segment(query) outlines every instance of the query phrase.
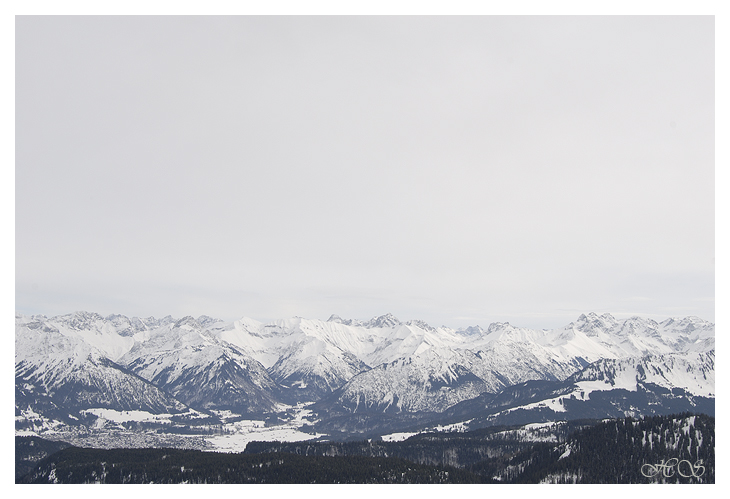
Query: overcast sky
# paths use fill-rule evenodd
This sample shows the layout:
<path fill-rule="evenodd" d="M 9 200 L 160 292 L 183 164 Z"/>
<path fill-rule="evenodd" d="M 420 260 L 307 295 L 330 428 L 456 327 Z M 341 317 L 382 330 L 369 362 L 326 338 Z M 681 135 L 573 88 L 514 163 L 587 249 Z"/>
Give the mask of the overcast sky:
<path fill-rule="evenodd" d="M 54 315 L 80 310 L 132 316 L 209 315 L 230 321 L 245 316 L 264 321 L 294 316 L 326 319 L 332 314 L 363 320 L 389 312 L 400 318 L 456 327 L 502 321 L 525 327 L 559 327 L 589 312 L 662 318 L 695 315 L 714 322 L 714 19 L 710 17 L 18 17 L 16 23 L 16 311 Z"/>

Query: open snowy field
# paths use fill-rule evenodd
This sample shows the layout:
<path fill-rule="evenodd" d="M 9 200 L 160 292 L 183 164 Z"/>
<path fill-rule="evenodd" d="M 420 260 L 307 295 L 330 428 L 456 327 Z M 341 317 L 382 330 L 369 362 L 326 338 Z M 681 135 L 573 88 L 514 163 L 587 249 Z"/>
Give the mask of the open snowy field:
<path fill-rule="evenodd" d="M 293 427 L 276 427 L 249 426 L 239 428 L 239 431 L 231 434 L 219 435 L 211 437 L 206 437 L 205 440 L 213 446 L 203 450 L 218 452 L 230 452 L 234 453 L 243 452 L 247 444 L 252 441 L 266 441 L 295 442 L 313 439 L 324 435 L 320 434 L 315 435 L 304 433 Z"/>

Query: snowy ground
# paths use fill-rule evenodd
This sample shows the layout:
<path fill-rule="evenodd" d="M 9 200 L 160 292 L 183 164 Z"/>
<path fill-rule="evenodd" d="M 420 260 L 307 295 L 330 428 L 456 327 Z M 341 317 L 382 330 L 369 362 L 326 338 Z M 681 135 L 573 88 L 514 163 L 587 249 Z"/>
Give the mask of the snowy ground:
<path fill-rule="evenodd" d="M 419 433 L 407 433 L 393 433 L 386 435 L 382 436 L 383 441 L 390 442 L 400 441 L 405 440 L 410 437 Z"/>
<path fill-rule="evenodd" d="M 463 432 L 468 431 L 468 426 L 472 419 L 466 421 L 455 423 L 447 425 L 438 425 L 432 428 L 428 431 L 443 432 Z"/>
<path fill-rule="evenodd" d="M 241 420 L 223 425 L 223 434 L 205 437 L 206 442 L 211 446 L 205 450 L 220 452 L 242 452 L 249 441 L 281 441 L 294 442 L 314 439 L 325 435 L 304 433 L 299 429 L 305 424 L 311 423 L 312 411 L 306 408 L 305 403 L 294 406 L 281 407 L 292 412 L 292 418 L 280 425 L 266 427 L 264 421 L 256 420 Z M 236 414 L 228 414 L 230 419 Z"/>
<path fill-rule="evenodd" d="M 58 421 L 50 421 L 29 410 L 15 419 L 34 421 L 33 429 L 16 430 L 16 436 L 25 436 L 34 435 L 53 440 L 61 440 L 81 447 L 114 448 L 164 447 L 187 448 L 218 452 L 242 452 L 249 441 L 300 441 L 313 439 L 324 435 L 303 433 L 300 429 L 304 424 L 311 424 L 311 411 L 303 404 L 299 405 L 287 407 L 291 415 L 290 419 L 277 426 L 267 426 L 263 420 L 236 420 L 242 416 L 228 411 L 215 411 L 224 424 L 216 428 L 217 434 L 211 434 L 212 426 L 208 425 L 195 426 L 190 434 L 180 434 L 165 430 L 161 433 L 156 431 L 133 431 L 124 429 L 120 424 L 131 422 L 156 423 L 162 428 L 172 426 L 172 414 L 154 414 L 144 411 L 120 411 L 98 408 L 86 410 L 84 414 L 96 416 L 94 423 L 88 428 L 81 429 L 67 426 Z M 189 420 L 207 416 L 194 410 L 185 415 Z M 195 433 L 196 427 L 200 433 Z"/>
<path fill-rule="evenodd" d="M 522 428 L 502 431 L 495 434 L 501 438 L 510 438 L 525 442 L 558 442 L 558 438 L 554 432 L 554 428 L 565 423 L 561 422 L 544 422 L 542 423 L 532 423 L 524 425 Z"/>
<path fill-rule="evenodd" d="M 212 446 L 203 450 L 218 452 L 242 452 L 250 441 L 272 441 L 293 442 L 313 439 L 323 435 L 320 434 L 314 435 L 301 432 L 294 427 L 280 426 L 271 427 L 253 426 L 239 427 L 235 433 L 205 437 L 205 440 Z"/>
<path fill-rule="evenodd" d="M 173 414 L 153 414 L 146 411 L 137 410 L 125 411 L 118 411 L 111 409 L 94 408 L 83 411 L 80 411 L 84 414 L 91 414 L 97 417 L 96 423 L 97 427 L 103 427 L 106 421 L 110 421 L 116 423 L 121 423 L 133 421 L 140 422 L 146 422 L 171 423 L 170 419 Z"/>

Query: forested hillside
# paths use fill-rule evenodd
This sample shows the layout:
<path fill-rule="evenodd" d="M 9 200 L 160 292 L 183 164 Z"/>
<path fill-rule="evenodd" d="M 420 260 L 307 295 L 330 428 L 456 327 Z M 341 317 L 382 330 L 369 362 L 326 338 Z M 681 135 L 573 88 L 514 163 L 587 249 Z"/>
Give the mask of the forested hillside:
<path fill-rule="evenodd" d="M 439 432 L 419 434 L 402 441 L 371 440 L 339 442 L 250 442 L 246 448 L 245 453 L 283 452 L 306 456 L 350 456 L 397 457 L 422 464 L 463 467 L 499 456 L 516 454 L 524 450 L 531 449 L 537 442 L 549 442 L 555 444 L 566 441 L 569 435 L 580 429 L 598 423 L 594 420 L 575 421 L 536 425 L 518 426 L 497 426 L 466 432 Z"/>
<path fill-rule="evenodd" d="M 64 442 L 52 441 L 33 436 L 15 437 L 15 452 L 16 456 L 15 473 L 16 480 L 28 473 L 43 459 L 65 448 L 71 447 L 71 444 Z"/>
<path fill-rule="evenodd" d="M 377 458 L 357 456 L 339 457 L 317 456 L 307 457 L 284 453 L 248 454 L 227 454 L 175 449 L 81 449 L 72 447 L 58 452 L 18 483 L 105 483 L 109 484 L 188 483 L 277 483 L 281 484 L 334 483 L 364 484 L 371 483 L 417 483 L 426 484 L 449 483 L 485 483 L 485 478 L 467 471 L 453 468 L 421 465 L 397 458 Z"/>
<path fill-rule="evenodd" d="M 715 437 L 714 418 L 703 415 L 684 414 L 679 416 L 655 416 L 637 420 L 630 418 L 607 421 L 579 431 L 566 442 L 556 446 L 539 445 L 500 466 L 485 462 L 468 467 L 471 471 L 484 475 L 491 474 L 486 470 L 499 472 L 502 479 L 523 483 L 551 482 L 556 483 L 715 483 Z M 515 467 L 520 472 L 514 473 Z"/>
<path fill-rule="evenodd" d="M 370 440 L 355 442 L 250 442 L 243 454 L 229 454 L 177 449 L 98 449 L 67 448 L 45 458 L 31 472 L 15 480 L 22 483 L 496 483 L 715 483 L 715 419 L 709 416 L 685 413 L 680 415 L 593 421 L 589 420 L 488 428 L 470 432 L 425 433 L 397 442 Z M 19 447 L 16 440 L 16 459 L 26 459 L 21 450 L 28 451 L 29 445 Z"/>

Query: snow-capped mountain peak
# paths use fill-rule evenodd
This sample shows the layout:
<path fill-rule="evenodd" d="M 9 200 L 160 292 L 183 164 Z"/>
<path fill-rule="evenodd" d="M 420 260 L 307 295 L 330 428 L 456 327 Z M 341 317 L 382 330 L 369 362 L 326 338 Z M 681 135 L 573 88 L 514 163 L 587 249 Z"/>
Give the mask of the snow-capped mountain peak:
<path fill-rule="evenodd" d="M 586 313 L 561 329 L 535 330 L 500 322 L 491 323 L 486 330 L 478 326 L 457 330 L 444 327 L 435 328 L 420 320 L 402 322 L 390 313 L 363 322 L 331 316 L 327 321 L 297 317 L 264 323 L 244 317 L 229 323 L 206 316 L 156 319 L 144 319 L 80 312 L 51 318 L 16 314 L 16 371 L 24 379 L 38 379 L 42 372 L 54 372 L 57 380 L 69 374 L 55 369 L 64 363 L 75 368 L 111 362 L 173 395 L 194 408 L 234 408 L 242 412 L 271 410 L 276 404 L 321 401 L 331 396 L 339 397 L 333 405 L 350 410 L 438 411 L 480 393 L 495 393 L 510 386 L 532 380 L 563 381 L 593 362 L 673 355 L 677 358 L 714 351 L 714 325 L 699 318 L 668 319 L 662 322 L 634 317 L 620 321 L 609 314 Z M 696 378 L 699 385 L 705 380 L 714 394 L 714 377 Z"/>
<path fill-rule="evenodd" d="M 175 329 L 196 330 L 200 330 L 203 328 L 197 320 L 191 316 L 186 316 L 176 321 L 173 327 Z"/>
<path fill-rule="evenodd" d="M 614 317 L 607 313 L 599 316 L 597 313 L 592 312 L 587 315 L 581 314 L 576 322 L 572 323 L 576 329 L 584 333 L 589 336 L 595 337 L 601 333 L 605 333 L 612 330 L 617 327 L 618 323 Z"/>
<path fill-rule="evenodd" d="M 372 319 L 364 326 L 367 328 L 379 328 L 392 327 L 400 325 L 401 323 L 393 314 L 388 313 L 386 314 Z"/>

